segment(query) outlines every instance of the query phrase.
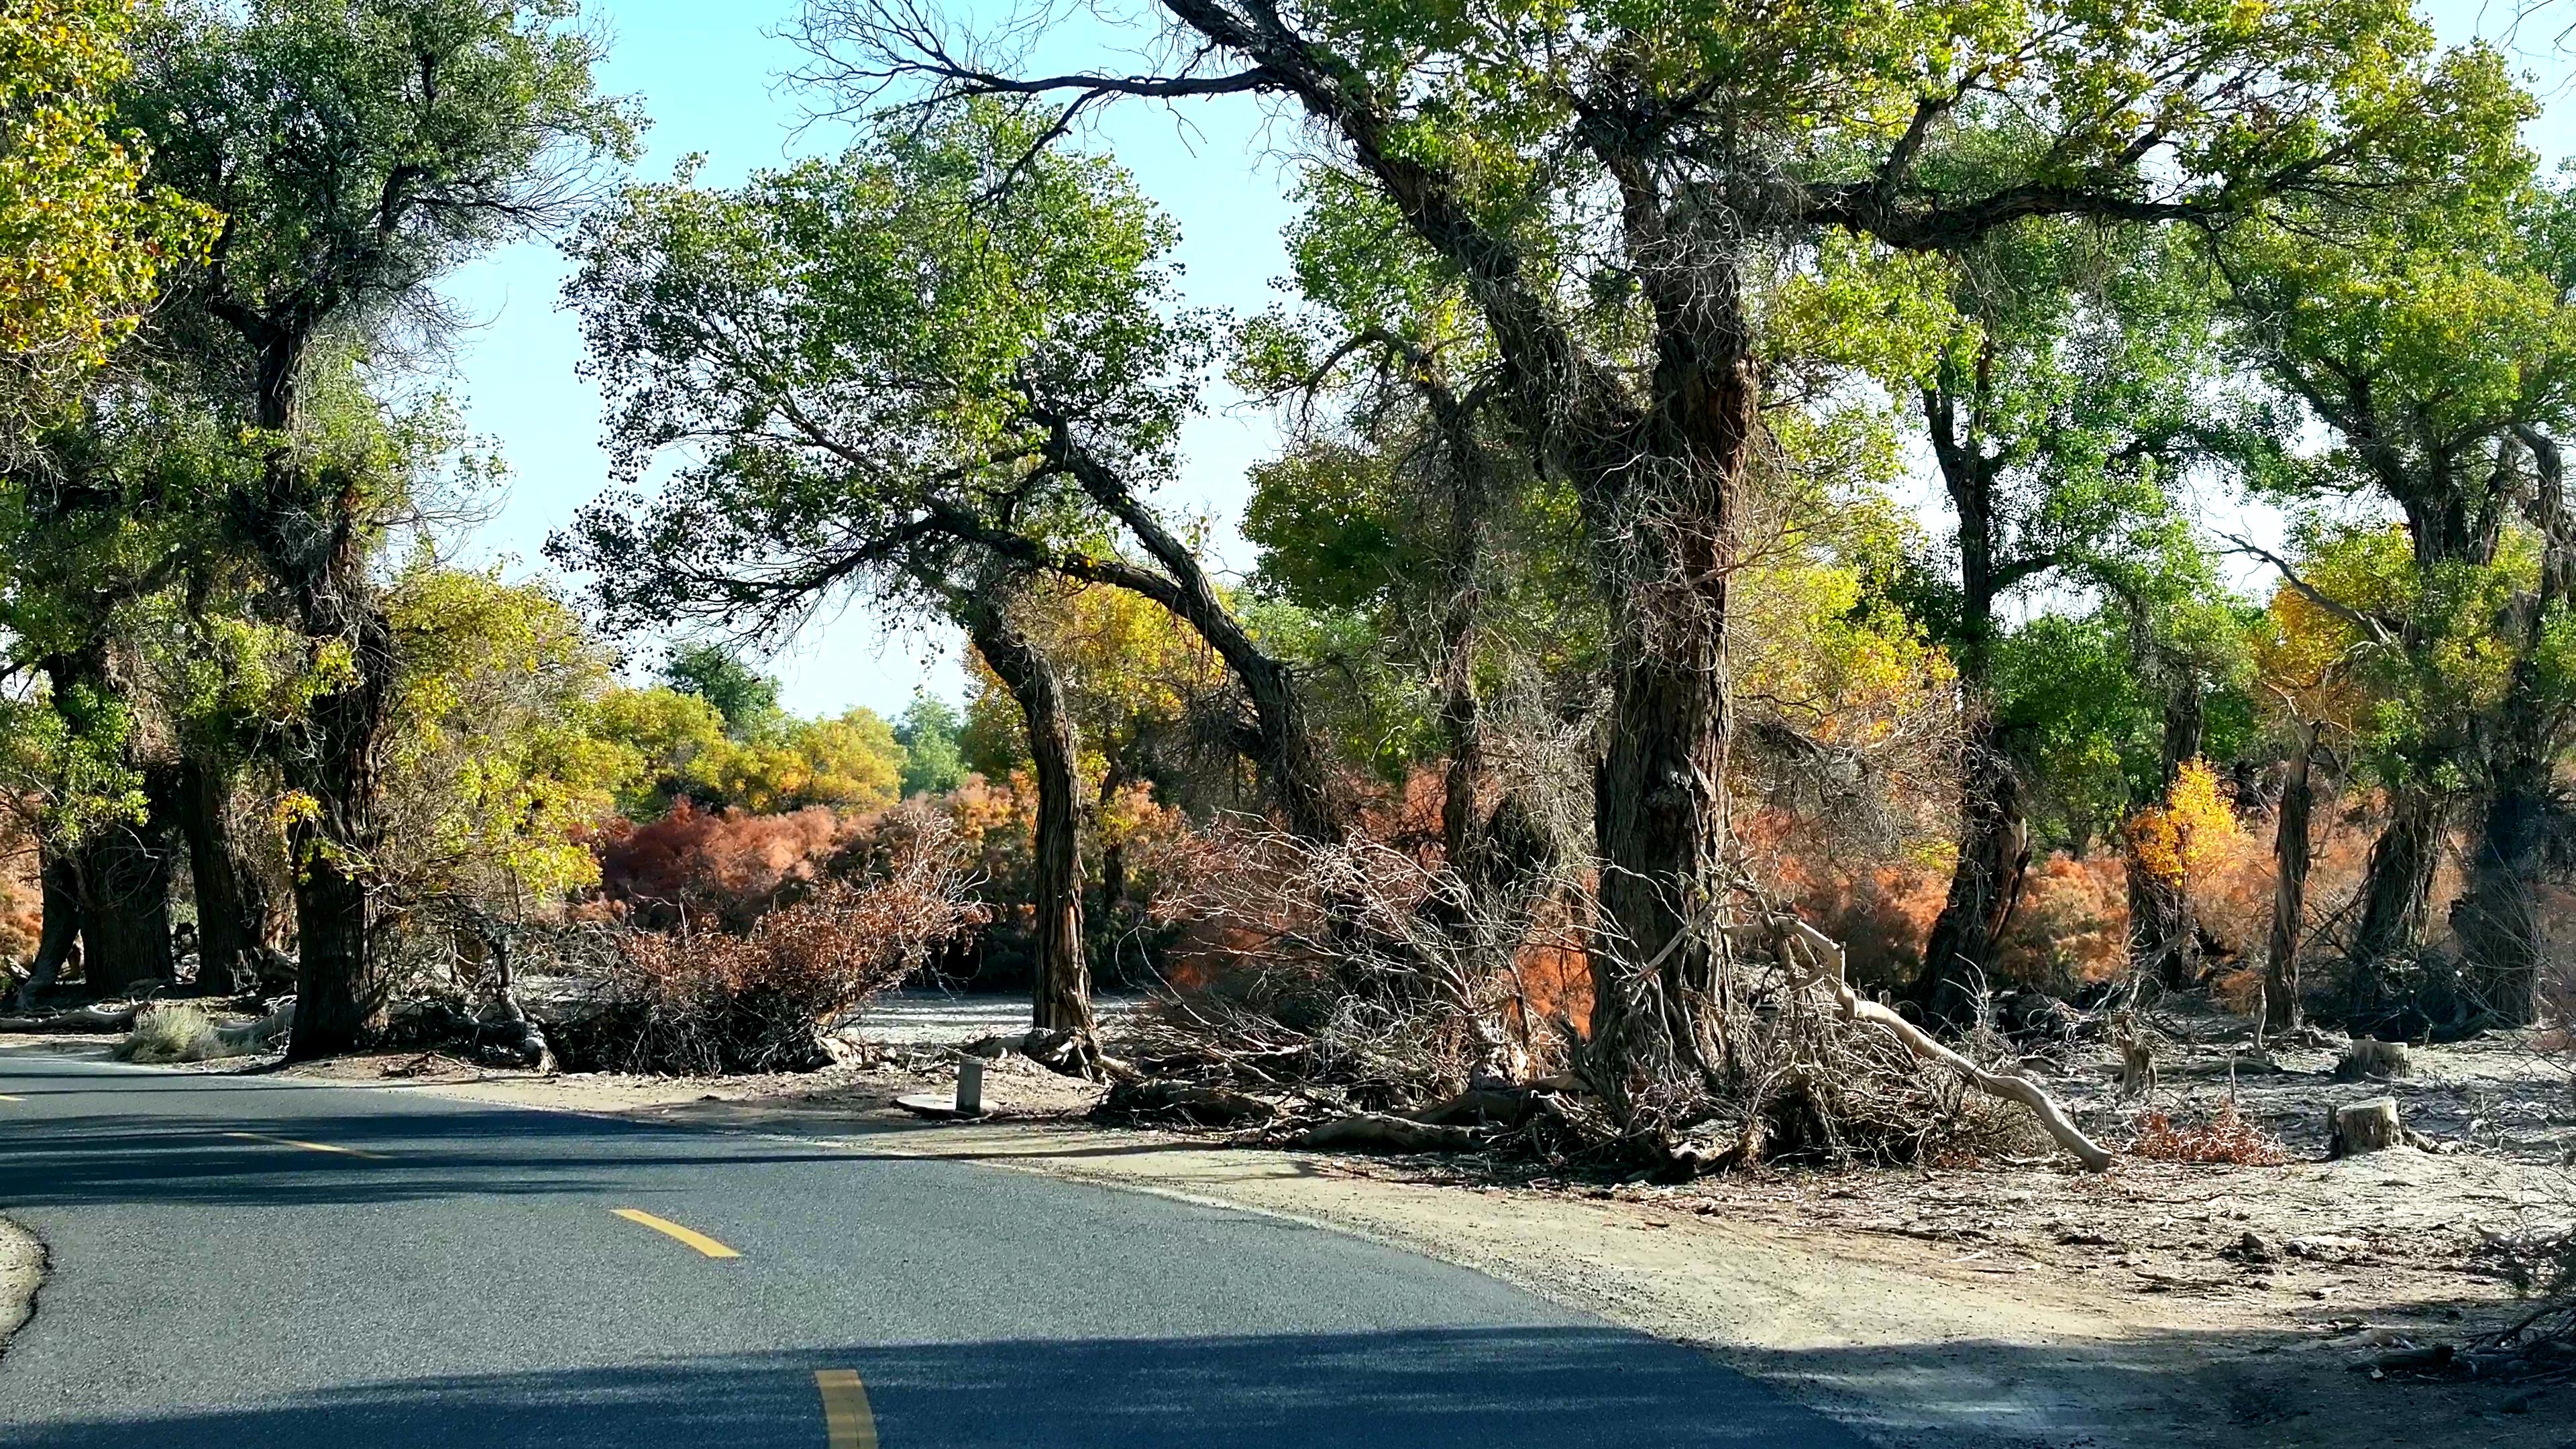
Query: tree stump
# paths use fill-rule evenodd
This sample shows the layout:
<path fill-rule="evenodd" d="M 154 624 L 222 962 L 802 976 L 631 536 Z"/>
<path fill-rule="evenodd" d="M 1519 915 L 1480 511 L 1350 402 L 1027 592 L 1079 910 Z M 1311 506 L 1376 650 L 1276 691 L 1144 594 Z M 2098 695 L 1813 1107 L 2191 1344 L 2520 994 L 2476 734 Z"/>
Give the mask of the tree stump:
<path fill-rule="evenodd" d="M 2394 1097 L 2382 1097 L 2333 1109 L 2330 1116 L 2330 1159 L 2339 1159 L 2379 1150 L 2407 1141 Z"/>
<path fill-rule="evenodd" d="M 2334 1073 L 2337 1079 L 2347 1081 L 2408 1075 L 2411 1071 L 2411 1052 L 2404 1041 L 2383 1041 L 2365 1037 L 2354 1037 L 2337 1065 Z"/>

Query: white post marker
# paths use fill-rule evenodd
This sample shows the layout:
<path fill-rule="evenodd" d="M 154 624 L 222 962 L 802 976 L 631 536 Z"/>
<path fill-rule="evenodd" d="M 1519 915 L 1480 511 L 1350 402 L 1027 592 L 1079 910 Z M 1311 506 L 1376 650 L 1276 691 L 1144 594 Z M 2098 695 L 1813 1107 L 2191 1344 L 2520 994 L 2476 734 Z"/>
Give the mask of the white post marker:
<path fill-rule="evenodd" d="M 982 1096 L 984 1065 L 982 1059 L 970 1055 L 961 1058 L 958 1069 L 954 1111 L 961 1117 L 979 1116 L 983 1113 Z"/>

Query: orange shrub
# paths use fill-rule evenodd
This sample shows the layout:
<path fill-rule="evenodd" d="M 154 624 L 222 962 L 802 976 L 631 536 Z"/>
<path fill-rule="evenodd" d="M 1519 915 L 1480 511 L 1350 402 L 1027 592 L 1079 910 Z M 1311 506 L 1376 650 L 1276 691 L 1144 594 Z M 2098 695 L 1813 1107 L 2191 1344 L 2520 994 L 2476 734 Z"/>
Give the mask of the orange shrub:
<path fill-rule="evenodd" d="M 935 950 L 984 922 L 988 913 L 970 899 L 956 834 L 932 808 L 916 806 L 890 844 L 885 874 L 864 882 L 828 879 L 800 899 L 768 911 L 744 934 L 699 930 L 633 932 L 621 937 L 610 986 L 615 1006 L 586 1035 L 584 1055 L 622 1069 L 690 1073 L 805 1069 L 821 1064 L 816 1029 L 898 984 Z"/>
<path fill-rule="evenodd" d="M 741 927 L 767 909 L 787 886 L 814 880 L 831 857 L 865 834 L 878 817 L 838 813 L 820 805 L 785 814 L 753 815 L 736 810 L 702 811 L 684 798 L 661 818 L 645 824 L 618 821 L 602 831 L 592 842 L 601 864 L 602 894 L 637 924 L 658 929 L 701 920 Z"/>

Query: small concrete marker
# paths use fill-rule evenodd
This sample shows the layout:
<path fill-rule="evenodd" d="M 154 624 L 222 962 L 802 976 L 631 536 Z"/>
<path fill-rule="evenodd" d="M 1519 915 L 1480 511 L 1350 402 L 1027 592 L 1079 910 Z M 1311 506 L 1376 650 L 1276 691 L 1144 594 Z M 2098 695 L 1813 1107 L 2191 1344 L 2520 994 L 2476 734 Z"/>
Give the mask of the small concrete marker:
<path fill-rule="evenodd" d="M 814 1376 L 823 1402 L 828 1449 L 878 1449 L 878 1439 L 872 1413 L 863 1384 L 857 1372 L 845 1369 L 819 1370 Z"/>
<path fill-rule="evenodd" d="M 897 1097 L 896 1105 L 919 1116 L 939 1120 L 979 1118 L 984 1114 L 982 1094 L 985 1063 L 981 1058 L 968 1054 L 960 1056 L 954 1100 L 944 1101 L 931 1094 L 914 1094 Z"/>
<path fill-rule="evenodd" d="M 710 1259 L 733 1259 L 742 1256 L 737 1251 L 720 1242 L 681 1225 L 640 1210 L 629 1208 L 612 1209 L 613 1215 L 652 1229 L 685 1244 Z"/>

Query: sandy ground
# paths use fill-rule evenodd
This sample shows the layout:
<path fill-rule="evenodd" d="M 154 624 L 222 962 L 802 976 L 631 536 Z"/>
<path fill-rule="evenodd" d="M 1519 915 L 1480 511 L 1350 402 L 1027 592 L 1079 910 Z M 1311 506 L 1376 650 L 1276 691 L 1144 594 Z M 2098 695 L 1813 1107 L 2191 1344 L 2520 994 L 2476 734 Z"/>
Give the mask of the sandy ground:
<path fill-rule="evenodd" d="M 45 1260 L 42 1246 L 34 1236 L 7 1219 L 0 1219 L 0 1355 L 4 1355 L 9 1339 L 33 1312 L 35 1297 L 43 1279 Z"/>
<path fill-rule="evenodd" d="M 2565 1076 L 2516 1039 L 2419 1052 L 2416 1073 L 2394 1082 L 2334 1083 L 2330 1048 L 2276 1053 L 2264 1069 L 2217 1023 L 2173 1022 L 2159 1106 L 2189 1121 L 2232 1092 L 2245 1115 L 2279 1133 L 2292 1160 L 2281 1167 L 2193 1166 L 2128 1158 L 2100 1177 L 2037 1158 L 1953 1169 L 1765 1172 L 1671 1187 L 1532 1179 L 1502 1163 L 1374 1159 L 1232 1147 L 1210 1137 L 1096 1128 L 1076 1120 L 1092 1090 L 1013 1058 L 987 1077 L 988 1119 L 930 1125 L 890 1106 L 899 1093 L 947 1090 L 953 1057 L 922 1042 L 888 1044 L 873 1063 L 802 1076 L 695 1080 L 495 1073 L 416 1052 L 296 1069 L 297 1075 L 386 1082 L 484 1101 L 619 1115 L 887 1153 L 942 1156 L 1273 1213 L 1385 1241 L 1494 1274 L 1554 1300 L 1711 1351 L 1890 1445 L 2231 1446 L 2491 1445 L 2576 1449 L 2576 1387 L 2375 1381 L 2367 1361 L 2394 1346 L 2456 1338 L 2513 1310 L 2513 1249 L 2567 1221 L 2576 1196 L 2563 1165 L 2576 1138 L 2576 1101 Z M 2397 1149 L 2341 1163 L 2320 1160 L 2328 1106 L 2388 1094 L 2441 1151 Z M 2095 1131 L 2119 1142 L 2136 1106 L 2115 1099 L 2111 1066 L 2078 1050 L 2052 1086 Z"/>

